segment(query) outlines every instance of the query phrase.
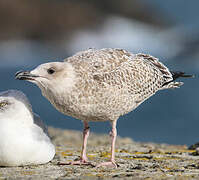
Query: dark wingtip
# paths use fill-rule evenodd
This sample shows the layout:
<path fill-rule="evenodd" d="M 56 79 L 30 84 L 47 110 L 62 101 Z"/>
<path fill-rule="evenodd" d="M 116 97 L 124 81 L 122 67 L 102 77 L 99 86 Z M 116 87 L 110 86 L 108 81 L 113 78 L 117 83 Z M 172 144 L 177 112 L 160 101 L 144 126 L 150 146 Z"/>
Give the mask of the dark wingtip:
<path fill-rule="evenodd" d="M 186 74 L 184 73 L 186 72 L 176 71 L 175 72 L 171 72 L 173 79 L 173 80 L 177 80 L 176 79 L 181 77 L 188 78 L 194 78 L 195 76 L 194 75 Z"/>
<path fill-rule="evenodd" d="M 181 77 L 186 78 L 194 78 L 195 76 L 194 75 L 186 74 L 184 73 L 186 72 L 176 71 L 171 71 L 171 73 L 173 78 L 174 79 L 170 81 L 163 84 L 163 86 L 167 85 L 172 82 Z"/>
<path fill-rule="evenodd" d="M 15 79 L 19 79 L 19 75 L 23 72 L 21 69 L 19 72 L 18 70 L 15 74 Z"/>

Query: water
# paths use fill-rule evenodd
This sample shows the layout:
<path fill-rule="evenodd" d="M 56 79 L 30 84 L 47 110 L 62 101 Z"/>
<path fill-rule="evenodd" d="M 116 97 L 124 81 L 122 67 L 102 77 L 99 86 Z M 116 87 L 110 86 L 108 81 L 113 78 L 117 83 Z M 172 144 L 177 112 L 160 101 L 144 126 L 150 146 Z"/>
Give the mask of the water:
<path fill-rule="evenodd" d="M 185 85 L 179 89 L 173 90 L 167 90 L 161 91 L 146 101 L 135 110 L 127 115 L 121 117 L 118 121 L 118 134 L 123 137 L 127 136 L 132 138 L 137 141 L 148 142 L 148 141 L 175 144 L 185 144 L 190 145 L 199 141 L 199 133 L 198 129 L 199 125 L 199 89 L 198 76 L 193 79 L 184 79 Z M 17 89 L 23 91 L 28 97 L 33 107 L 34 112 L 38 113 L 47 124 L 54 127 L 79 130 L 83 129 L 81 121 L 72 118 L 64 115 L 57 111 L 42 95 L 38 87 L 28 82 L 15 80 L 14 77 L 15 72 L 22 69 L 26 70 L 31 69 L 42 63 L 52 60 L 58 60 L 69 55 L 62 49 L 56 47 L 56 45 L 52 44 L 45 48 L 40 42 L 34 42 L 14 41 L 12 40 L 5 43 L 0 42 L 0 91 L 11 89 Z M 156 6 L 159 11 L 164 13 L 166 18 L 171 19 L 179 25 L 182 25 L 188 37 L 193 36 L 193 32 L 198 33 L 199 22 L 196 17 L 198 17 L 198 2 L 191 3 L 185 0 L 170 0 L 166 1 L 152 0 L 142 0 L 148 3 Z M 90 42 L 87 37 L 83 42 L 78 40 L 77 44 L 88 42 L 89 45 L 82 45 L 81 50 L 93 46 L 89 43 L 93 42 L 104 47 L 106 43 L 108 46 L 119 47 L 114 44 L 116 38 L 119 45 L 124 48 L 125 47 L 137 52 L 131 48 L 134 45 L 141 44 L 139 48 L 142 47 L 139 51 L 143 53 L 143 47 L 146 43 L 139 39 L 135 44 L 135 40 L 128 42 L 129 38 L 140 36 L 140 32 L 134 34 L 129 30 L 136 30 L 134 25 L 133 29 L 129 27 L 124 31 L 124 27 L 119 23 L 118 27 L 113 28 L 107 32 L 108 42 L 99 43 L 99 39 L 105 35 L 99 36 L 99 28 L 96 33 L 97 41 L 94 37 Z M 163 62 L 173 69 L 181 70 L 198 75 L 199 73 L 198 63 L 193 64 L 193 59 L 189 62 L 182 61 L 181 57 L 175 61 L 170 59 L 170 62 Z M 174 52 L 176 53 L 176 49 L 170 47 L 173 43 L 169 44 L 163 43 L 163 48 L 155 49 L 153 53 L 149 50 L 155 46 L 154 41 L 159 40 L 162 35 L 154 35 L 149 46 L 144 48 L 149 52 L 156 55 L 161 56 L 165 59 Z M 97 123 L 91 123 L 91 131 L 102 133 L 109 133 L 110 127 L 109 122 L 99 122 Z M 121 31 L 119 28 L 117 36 L 112 37 L 113 30 L 116 31 L 119 27 L 123 27 Z M 168 49 L 167 54 L 162 54 Z M 88 36 L 90 39 L 91 35 L 89 32 Z M 127 32 L 131 33 L 126 37 Z M 123 35 L 127 39 L 122 39 Z M 67 41 L 66 44 L 72 43 Z M 119 37 L 122 40 L 118 41 Z"/>
<path fill-rule="evenodd" d="M 193 79 L 184 79 L 185 85 L 179 89 L 173 90 L 165 90 L 159 92 L 141 105 L 134 111 L 122 117 L 118 121 L 118 134 L 123 137 L 127 136 L 132 138 L 137 141 L 141 141 L 145 142 L 148 141 L 175 144 L 187 144 L 189 145 L 199 141 L 199 134 L 198 130 L 199 124 L 199 112 L 198 110 L 199 104 L 198 100 L 199 96 L 198 94 L 199 90 L 198 78 L 197 77 Z M 24 81 L 19 81 L 14 79 L 15 72 L 21 69 L 27 69 L 27 67 L 0 67 L 0 92 L 9 89 L 17 89 L 23 91 L 28 97 L 33 107 L 34 112 L 38 113 L 47 124 L 54 127 L 79 130 L 83 129 L 81 121 L 73 119 L 73 118 L 63 115 L 54 108 L 41 94 L 40 89 L 31 83 Z M 96 123 L 91 123 L 91 131 L 102 133 L 108 133 L 110 126 L 108 122 L 102 123 L 101 121 Z M 178 68 L 196 74 L 198 69 L 191 66 L 185 66 L 178 64 Z M 29 64 L 28 69 L 31 69 L 42 62 L 33 62 Z M 172 62 L 167 62 L 173 69 L 177 66 Z"/>

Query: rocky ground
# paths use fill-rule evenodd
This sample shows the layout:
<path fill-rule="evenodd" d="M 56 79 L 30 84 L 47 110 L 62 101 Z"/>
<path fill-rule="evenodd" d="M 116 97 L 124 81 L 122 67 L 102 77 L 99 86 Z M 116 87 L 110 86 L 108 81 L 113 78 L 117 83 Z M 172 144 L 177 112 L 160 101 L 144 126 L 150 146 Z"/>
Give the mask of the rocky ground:
<path fill-rule="evenodd" d="M 129 138 L 118 138 L 117 140 L 116 159 L 119 166 L 117 169 L 111 168 L 96 168 L 95 165 L 103 161 L 107 161 L 110 156 L 109 150 L 110 146 L 109 137 L 106 135 L 101 135 L 91 134 L 88 145 L 88 156 L 91 162 L 93 162 L 93 166 L 84 166 L 58 165 L 58 163 L 69 162 L 79 157 L 81 144 L 81 132 L 76 131 L 62 130 L 53 128 L 49 128 L 49 131 L 57 150 L 55 158 L 47 164 L 43 165 L 19 167 L 0 167 L 0 179 L 57 179 L 117 179 L 178 179 L 182 180 L 187 179 L 199 179 L 199 154 L 198 150 L 190 150 L 185 146 L 160 144 L 135 142 Z"/>

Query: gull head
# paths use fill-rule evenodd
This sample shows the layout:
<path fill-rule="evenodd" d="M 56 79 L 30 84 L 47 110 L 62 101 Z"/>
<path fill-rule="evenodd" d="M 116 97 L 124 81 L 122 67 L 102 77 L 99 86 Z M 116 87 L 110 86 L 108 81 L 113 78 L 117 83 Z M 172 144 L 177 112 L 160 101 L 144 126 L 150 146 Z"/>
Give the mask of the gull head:
<path fill-rule="evenodd" d="M 37 85 L 42 91 L 44 95 L 45 95 L 51 91 L 56 92 L 63 92 L 63 91 L 67 92 L 67 90 L 72 89 L 69 87 L 72 87 L 74 83 L 75 77 L 75 73 L 73 68 L 71 64 L 67 62 L 52 62 L 48 63 L 42 64 L 37 67 L 31 71 L 20 71 L 15 74 L 15 78 L 19 80 L 26 80 L 31 82 Z"/>
<path fill-rule="evenodd" d="M 0 120 L 3 119 L 16 119 L 12 117 L 20 117 L 21 115 L 26 116 L 32 116 L 32 108 L 27 98 L 21 91 L 13 90 L 9 90 L 0 93 Z"/>

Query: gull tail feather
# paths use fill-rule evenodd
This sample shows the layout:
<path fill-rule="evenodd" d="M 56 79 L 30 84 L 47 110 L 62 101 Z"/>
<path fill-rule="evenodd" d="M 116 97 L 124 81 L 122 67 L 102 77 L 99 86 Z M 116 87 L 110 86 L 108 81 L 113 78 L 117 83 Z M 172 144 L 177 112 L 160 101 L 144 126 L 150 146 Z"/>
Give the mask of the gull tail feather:
<path fill-rule="evenodd" d="M 175 80 L 181 77 L 186 78 L 192 78 L 195 76 L 193 75 L 185 74 L 185 72 L 177 71 L 173 72 L 175 71 L 171 71 L 171 73 L 173 78 L 174 79 L 170 81 L 163 84 L 162 89 L 163 89 L 178 88 L 184 84 L 183 82 L 175 82 Z"/>

